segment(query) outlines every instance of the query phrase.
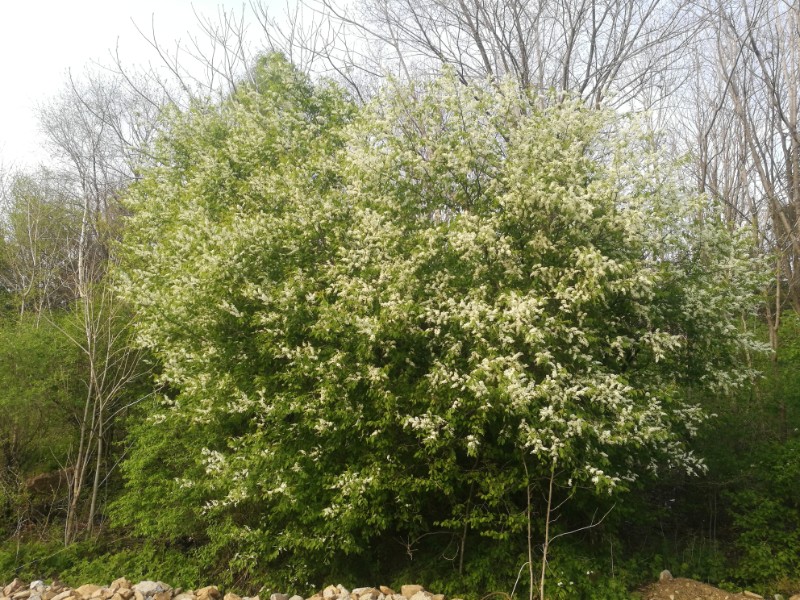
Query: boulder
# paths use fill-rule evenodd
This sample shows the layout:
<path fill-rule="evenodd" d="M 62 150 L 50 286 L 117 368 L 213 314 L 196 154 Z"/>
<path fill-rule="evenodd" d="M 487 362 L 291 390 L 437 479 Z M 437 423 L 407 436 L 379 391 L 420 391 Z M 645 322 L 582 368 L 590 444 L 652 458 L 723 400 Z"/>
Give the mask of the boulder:
<path fill-rule="evenodd" d="M 146 597 L 155 595 L 157 593 L 171 590 L 171 587 L 159 581 L 144 580 L 132 586 L 133 592 L 138 592 Z"/>
<path fill-rule="evenodd" d="M 48 589 L 41 593 L 41 599 L 44 600 L 52 600 L 59 593 L 51 589 Z"/>
<path fill-rule="evenodd" d="M 50 600 L 65 600 L 73 596 L 73 592 L 71 589 L 67 589 L 59 593 Z"/>
<path fill-rule="evenodd" d="M 223 598 L 223 600 L 242 600 L 242 599 L 239 595 L 232 593 L 228 592 L 230 593 L 225 594 Z"/>
<path fill-rule="evenodd" d="M 669 570 L 666 570 L 666 569 L 661 572 L 659 576 L 659 580 L 660 582 L 664 582 L 673 580 L 673 577 Z"/>
<path fill-rule="evenodd" d="M 274 593 L 270 595 L 270 600 L 289 600 L 289 596 L 287 594 L 279 593 Z"/>
<path fill-rule="evenodd" d="M 113 591 L 117 591 L 121 589 L 131 590 L 133 586 L 131 582 L 127 578 L 123 577 L 117 579 L 113 581 L 109 587 Z"/>
<path fill-rule="evenodd" d="M 396 592 L 390 588 L 386 586 L 380 586 L 379 589 L 385 596 L 393 596 Z"/>
<path fill-rule="evenodd" d="M 432 596 L 429 592 L 422 590 L 413 595 L 409 600 L 431 600 Z"/>
<path fill-rule="evenodd" d="M 29 589 L 17 591 L 11 594 L 11 598 L 14 600 L 24 600 L 28 598 L 32 595 L 33 591 Z"/>
<path fill-rule="evenodd" d="M 404 596 L 407 600 L 411 600 L 414 595 L 420 592 L 424 591 L 424 587 L 420 585 L 402 585 L 401 588 L 401 595 Z"/>
<path fill-rule="evenodd" d="M 153 600 L 171 600 L 172 596 L 172 595 L 171 591 L 165 590 L 166 591 L 157 592 L 152 596 Z"/>
<path fill-rule="evenodd" d="M 292 595 L 289 600 L 304 600 L 301 596 L 297 595 Z"/>
<path fill-rule="evenodd" d="M 173 600 L 197 600 L 197 597 L 192 593 L 184 592 L 175 596 Z"/>
<path fill-rule="evenodd" d="M 119 596 L 124 600 L 130 600 L 134 597 L 135 593 L 133 589 L 127 588 L 118 588 L 114 593 Z"/>
<path fill-rule="evenodd" d="M 36 580 L 32 582 L 31 582 L 29 586 L 29 589 L 41 592 L 44 591 L 45 587 L 44 581 L 40 580 Z"/>
<path fill-rule="evenodd" d="M 356 588 L 352 590 L 351 596 L 356 598 L 359 600 L 378 600 L 379 596 L 382 599 L 384 595 L 381 591 L 375 588 L 369 587 L 365 587 L 363 588 Z"/>
<path fill-rule="evenodd" d="M 207 599 L 218 600 L 221 598 L 221 594 L 219 590 L 216 586 L 211 585 L 197 590 L 195 594 L 199 600 Z"/>
<path fill-rule="evenodd" d="M 6 597 L 10 597 L 13 593 L 20 590 L 24 586 L 24 582 L 18 578 L 15 578 L 14 580 L 3 588 L 2 596 Z"/>
<path fill-rule="evenodd" d="M 333 600 L 339 598 L 340 592 L 339 588 L 332 585 L 328 585 L 322 592 L 322 596 L 324 600 Z M 288 600 L 288 596 L 287 598 L 284 600 Z"/>

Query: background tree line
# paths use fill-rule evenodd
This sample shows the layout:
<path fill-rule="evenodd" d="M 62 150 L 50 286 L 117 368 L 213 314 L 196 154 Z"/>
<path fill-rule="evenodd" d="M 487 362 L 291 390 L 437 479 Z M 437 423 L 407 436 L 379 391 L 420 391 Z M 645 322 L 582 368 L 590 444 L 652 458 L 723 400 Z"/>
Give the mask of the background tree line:
<path fill-rule="evenodd" d="M 184 509 L 150 525 L 139 522 L 166 492 L 156 466 L 169 453 L 191 455 L 175 416 L 166 430 L 178 446 L 158 444 L 165 432 L 147 421 L 164 410 L 152 398 L 176 393 L 164 356 L 150 356 L 132 340 L 140 315 L 133 304 L 121 300 L 107 276 L 116 270 L 130 206 L 122 202 L 130 185 L 166 161 L 155 140 L 178 144 L 182 115 L 232 102 L 246 105 L 251 91 L 297 103 L 306 111 L 316 91 L 256 68 L 258 55 L 277 50 L 313 81 L 331 79 L 341 85 L 354 111 L 377 97 L 387 76 L 420 86 L 448 68 L 463 86 L 486 81 L 502 90 L 507 77 L 533 93 L 539 110 L 580 99 L 593 109 L 640 115 L 652 143 L 683 164 L 683 185 L 719 202 L 728 228 L 747 231 L 751 256 L 765 257 L 759 314 L 738 314 L 738 324 L 771 344 L 768 356 L 742 349 L 740 374 L 752 368 L 764 374 L 734 394 L 695 393 L 705 410 L 718 416 L 702 426 L 694 447 L 707 461 L 708 473 L 696 479 L 672 471 L 635 485 L 603 522 L 554 545 L 550 576 L 566 580 L 588 571 L 600 572 L 609 597 L 665 566 L 688 576 L 796 591 L 798 510 L 794 493 L 796 454 L 800 228 L 800 139 L 797 96 L 800 85 L 800 6 L 795 2 L 601 2 L 363 1 L 344 6 L 327 1 L 300 6 L 281 20 L 256 3 L 237 13 L 197 22 L 202 37 L 180 59 L 157 39 L 150 39 L 161 63 L 157 70 L 133 72 L 118 59 L 110 70 L 69 78 L 61 95 L 42 104 L 41 121 L 53 160 L 36 171 L 2 173 L 0 288 L 3 302 L 1 428 L 3 572 L 62 572 L 77 579 L 118 570 L 191 584 L 211 567 L 242 588 L 269 581 L 222 542 L 260 513 L 254 508 L 220 512 L 210 529 L 199 525 L 206 517 Z M 462 594 L 465 537 L 455 544 L 459 578 L 455 580 L 436 533 L 420 528 L 374 564 L 371 572 L 400 577 L 403 569 L 422 574 Z M 526 548 L 523 536 L 472 555 L 473 590 L 510 587 Z M 562 522 L 580 529 L 604 503 L 580 496 L 565 507 Z M 202 432 L 222 444 L 242 426 L 228 420 L 223 427 Z M 471 491 L 448 520 L 467 530 Z M 175 487 L 175 498 L 200 499 L 203 494 Z M 246 18 L 259 29 L 259 43 L 247 36 Z M 353 577 L 344 561 L 328 574 Z M 494 579 L 497 564 L 509 565 L 508 572 Z M 110 504 L 118 526 L 109 529 Z M 541 561 L 541 534 L 534 550 Z M 54 538 L 69 548 L 58 552 Z"/>

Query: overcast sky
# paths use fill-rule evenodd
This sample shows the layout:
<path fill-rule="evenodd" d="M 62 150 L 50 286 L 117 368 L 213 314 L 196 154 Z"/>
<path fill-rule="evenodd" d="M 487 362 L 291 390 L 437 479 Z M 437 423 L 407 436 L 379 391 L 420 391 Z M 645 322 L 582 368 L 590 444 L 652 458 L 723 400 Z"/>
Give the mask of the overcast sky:
<path fill-rule="evenodd" d="M 149 31 L 154 20 L 158 40 L 166 42 L 186 38 L 197 31 L 193 7 L 199 14 L 215 16 L 220 9 L 241 11 L 245 3 L 240 0 L 0 0 L 0 132 L 0 165 L 7 168 L 32 166 L 44 160 L 35 112 L 36 105 L 59 91 L 66 81 L 68 69 L 78 74 L 93 60 L 107 65 L 110 61 L 109 51 L 118 45 L 125 64 L 146 63 L 154 57 L 134 25 L 134 21 L 142 30 Z M 284 0 L 273 0 L 270 4 L 280 7 L 286 7 Z"/>

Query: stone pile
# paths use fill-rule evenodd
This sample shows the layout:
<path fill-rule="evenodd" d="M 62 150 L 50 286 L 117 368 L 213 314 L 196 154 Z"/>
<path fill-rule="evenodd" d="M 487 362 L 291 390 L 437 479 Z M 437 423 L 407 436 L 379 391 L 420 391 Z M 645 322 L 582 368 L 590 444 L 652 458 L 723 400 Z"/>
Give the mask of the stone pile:
<path fill-rule="evenodd" d="M 160 581 L 142 581 L 135 584 L 124 578 L 119 578 L 106 587 L 89 584 L 71 588 L 54 580 L 49 586 L 40 580 L 27 584 L 18 579 L 3 587 L 0 593 L 0 600 L 260 600 L 259 596 L 243 597 L 233 593 L 222 593 L 217 586 L 208 586 L 194 590 L 186 590 L 174 588 Z M 341 585 L 329 585 L 319 592 L 306 599 L 301 596 L 276 593 L 270 595 L 269 600 L 446 600 L 444 595 L 430 593 L 420 585 L 403 585 L 398 593 L 386 586 L 372 587 L 362 587 L 348 590 Z"/>

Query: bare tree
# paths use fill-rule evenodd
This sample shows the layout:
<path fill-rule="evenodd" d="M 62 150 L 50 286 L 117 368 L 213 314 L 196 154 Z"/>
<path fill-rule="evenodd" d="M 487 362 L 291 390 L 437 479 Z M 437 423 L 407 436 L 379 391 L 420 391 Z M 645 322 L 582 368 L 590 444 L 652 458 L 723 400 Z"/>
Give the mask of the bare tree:
<path fill-rule="evenodd" d="M 42 128 L 49 141 L 52 155 L 58 162 L 59 174 L 79 215 L 76 235 L 74 268 L 71 274 L 72 293 L 76 303 L 73 327 L 61 329 L 81 351 L 85 360 L 85 398 L 82 413 L 76 416 L 79 435 L 76 448 L 69 460 L 71 471 L 64 542 L 71 543 L 80 532 L 79 523 L 85 486 L 89 485 L 87 517 L 89 535 L 93 532 L 98 506 L 99 491 L 104 480 L 104 463 L 110 443 L 110 427 L 127 386 L 142 375 L 140 355 L 130 342 L 131 316 L 115 297 L 108 281 L 109 266 L 113 262 L 112 241 L 118 234 L 120 216 L 124 211 L 119 200 L 120 194 L 135 177 L 139 165 L 148 162 L 147 152 L 157 129 L 157 119 L 161 109 L 154 95 L 143 94 L 130 85 L 131 78 L 90 76 L 79 82 L 72 78 L 62 95 L 40 109 Z"/>
<path fill-rule="evenodd" d="M 798 127 L 800 83 L 800 4 L 767 0 L 735 0 L 731 2 L 716 1 L 703 6 L 706 36 L 698 48 L 694 92 L 695 104 L 692 111 L 695 126 L 686 128 L 694 132 L 696 148 L 696 177 L 699 188 L 720 199 L 727 206 L 727 217 L 732 224 L 748 226 L 752 230 L 754 247 L 760 252 L 774 256 L 775 283 L 768 290 L 765 314 L 773 350 L 778 348 L 777 332 L 784 307 L 789 306 L 800 313 L 800 133 Z"/>

